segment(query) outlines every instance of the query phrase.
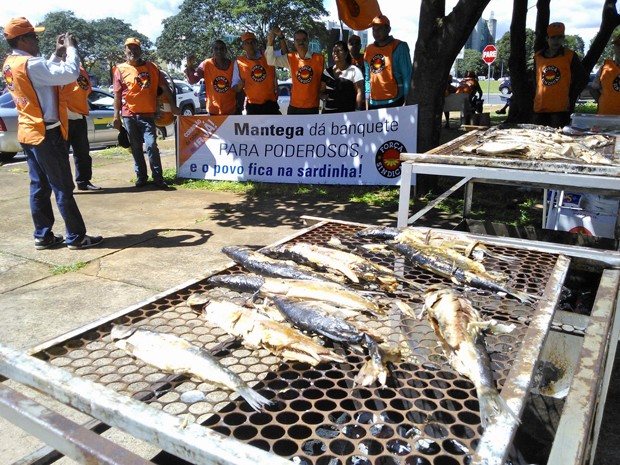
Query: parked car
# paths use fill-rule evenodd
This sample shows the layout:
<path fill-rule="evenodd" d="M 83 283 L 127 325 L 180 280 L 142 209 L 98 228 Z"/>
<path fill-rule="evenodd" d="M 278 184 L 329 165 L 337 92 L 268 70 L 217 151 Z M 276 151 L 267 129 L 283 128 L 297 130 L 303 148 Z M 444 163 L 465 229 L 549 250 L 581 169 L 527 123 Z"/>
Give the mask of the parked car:
<path fill-rule="evenodd" d="M 286 81 L 278 81 L 278 103 L 280 108 L 280 112 L 284 115 L 287 114 L 288 106 L 289 106 L 292 86 L 292 80 L 288 80 Z"/>
<path fill-rule="evenodd" d="M 578 100 L 583 101 L 593 101 L 594 99 L 590 91 L 592 87 L 592 84 L 596 76 L 596 73 L 590 73 L 588 83 L 584 89 L 580 94 Z"/>
<path fill-rule="evenodd" d="M 177 105 L 181 112 L 181 115 L 186 116 L 190 116 L 201 111 L 201 105 L 199 99 L 191 85 L 184 81 L 178 80 L 174 80 L 174 84 L 176 92 Z"/>
<path fill-rule="evenodd" d="M 112 125 L 114 114 L 114 98 L 113 94 L 103 89 L 95 87 L 88 98 L 90 112 L 87 118 L 88 136 L 91 147 L 111 146 L 117 145 L 118 137 L 118 131 Z M 9 160 L 23 149 L 17 139 L 17 112 L 11 94 L 7 92 L 0 96 L 0 160 Z M 157 127 L 158 137 L 165 138 L 173 129 L 172 125 L 166 128 L 162 127 Z"/>
<path fill-rule="evenodd" d="M 499 87 L 499 91 L 504 95 L 512 94 L 511 84 L 511 80 L 510 77 L 506 77 L 501 80 Z"/>
<path fill-rule="evenodd" d="M 199 86 L 198 93 L 197 91 L 197 96 L 199 100 L 200 109 L 202 112 L 206 112 L 206 89 L 205 85 L 204 80 L 201 80 Z"/>

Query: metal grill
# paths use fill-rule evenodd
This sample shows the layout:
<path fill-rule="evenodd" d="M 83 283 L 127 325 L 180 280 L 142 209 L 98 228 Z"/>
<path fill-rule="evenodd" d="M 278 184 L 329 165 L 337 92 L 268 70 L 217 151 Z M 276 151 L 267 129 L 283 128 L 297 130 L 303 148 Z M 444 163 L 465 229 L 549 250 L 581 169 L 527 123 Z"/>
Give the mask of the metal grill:
<path fill-rule="evenodd" d="M 378 303 L 386 309 L 388 316 L 379 320 L 364 317 L 363 321 L 406 355 L 405 359 L 395 364 L 385 386 L 355 387 L 353 381 L 366 358 L 347 346 L 331 345 L 335 351 L 346 357 L 346 363 L 324 363 L 314 367 L 303 363 L 284 362 L 264 350 L 248 350 L 221 330 L 206 323 L 199 313 L 186 304 L 187 297 L 196 292 L 215 292 L 205 279 L 73 338 L 43 350 L 36 356 L 85 378 L 158 407 L 167 412 L 207 426 L 218 432 L 302 464 L 382 464 L 450 465 L 469 463 L 482 434 L 476 394 L 473 384 L 449 366 L 427 321 L 404 316 L 393 309 L 392 302 L 397 297 L 418 311 L 423 301 L 417 292 L 404 289 L 395 296 L 377 296 Z M 131 358 L 111 342 L 109 335 L 112 323 L 135 325 L 179 336 L 204 347 L 273 403 L 263 411 L 257 413 L 242 399 L 195 379 L 168 376 Z M 486 317 L 515 324 L 518 328 L 510 334 L 488 335 L 486 339 L 497 384 L 500 389 L 508 379 L 519 374 L 510 373 L 537 309 L 513 299 L 482 291 L 467 290 L 467 295 Z M 491 251 L 519 259 L 509 263 L 490 258 L 484 262 L 487 269 L 510 275 L 512 287 L 542 297 L 558 259 L 557 255 L 520 248 L 487 244 Z M 369 242 L 353 237 L 362 226 L 347 223 L 323 223 L 290 240 L 323 245 L 335 236 L 345 244 L 360 245 Z M 385 266 L 402 271 L 403 276 L 425 287 L 449 281 L 407 264 L 391 255 L 365 251 L 363 255 Z M 205 398 L 192 403 L 191 397 L 198 390 Z M 226 291 L 232 300 L 250 297 Z M 234 265 L 222 272 L 231 274 L 242 270 Z"/>

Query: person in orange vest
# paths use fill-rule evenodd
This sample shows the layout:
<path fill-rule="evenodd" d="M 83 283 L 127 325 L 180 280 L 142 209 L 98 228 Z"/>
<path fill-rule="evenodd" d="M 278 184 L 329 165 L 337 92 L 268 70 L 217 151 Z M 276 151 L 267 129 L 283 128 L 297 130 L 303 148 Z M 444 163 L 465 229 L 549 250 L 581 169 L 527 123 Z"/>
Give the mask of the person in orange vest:
<path fill-rule="evenodd" d="M 573 110 L 580 91 L 587 82 L 588 76 L 576 53 L 564 46 L 565 32 L 565 25 L 560 22 L 550 23 L 547 29 L 547 44 L 545 48 L 534 55 L 535 80 L 536 86 L 533 111 L 533 123 L 559 128 L 570 124 L 570 115 Z"/>
<path fill-rule="evenodd" d="M 594 78 L 590 92 L 598 104 L 597 114 L 616 115 L 620 115 L 620 34 L 612 39 L 614 55 L 613 59 L 606 59 Z"/>
<path fill-rule="evenodd" d="M 212 58 L 206 58 L 196 69 L 194 65 L 195 61 L 194 55 L 187 58 L 187 66 L 185 70 L 185 74 L 186 78 L 190 84 L 195 84 L 204 78 L 206 97 L 206 109 L 210 115 L 233 115 L 238 113 L 237 108 L 237 97 L 235 92 L 232 88 L 233 72 L 233 64 L 228 56 L 227 45 L 221 40 L 215 40 L 212 46 Z"/>
<path fill-rule="evenodd" d="M 88 236 L 83 218 L 73 194 L 74 189 L 66 141 L 68 128 L 66 101 L 60 96 L 60 87 L 74 82 L 79 74 L 79 59 L 76 49 L 76 40 L 70 32 L 58 36 L 53 57 L 48 60 L 38 56 L 40 52 L 37 33 L 44 31 L 43 27 L 35 27 L 24 17 L 12 18 L 4 28 L 3 34 L 12 52 L 3 63 L 2 72 L 18 112 L 18 139 L 22 146 L 27 159 L 30 181 L 30 205 L 34 228 L 34 243 L 37 250 L 47 249 L 65 243 L 70 250 L 82 249 L 99 245 L 104 239 L 100 236 Z M 51 201 L 53 191 L 58 209 L 65 223 L 67 238 L 53 232 L 54 216 Z M 65 62 L 60 58 L 66 53 Z"/>
<path fill-rule="evenodd" d="M 375 40 L 373 44 L 369 44 L 366 49 L 364 55 L 366 66 L 365 79 L 370 92 L 369 109 L 395 107 L 404 105 L 410 86 L 412 71 L 412 63 L 408 43 L 399 40 L 390 35 L 391 28 L 389 19 L 384 15 L 379 15 L 372 20 L 372 33 Z"/>
<path fill-rule="evenodd" d="M 308 33 L 304 30 L 297 30 L 294 34 L 295 51 L 284 55 L 276 55 L 273 47 L 276 34 L 281 42 L 285 38 L 280 29 L 274 28 L 267 34 L 267 47 L 265 53 L 268 65 L 290 69 L 292 78 L 291 99 L 288 109 L 287 114 L 319 114 L 320 98 L 325 90 L 323 72 L 325 67 L 323 54 L 314 53 L 309 50 L 309 40 Z"/>
<path fill-rule="evenodd" d="M 90 149 L 88 137 L 88 127 L 86 117 L 89 113 L 88 95 L 92 92 L 92 87 L 89 75 L 84 68 L 80 65 L 80 74 L 78 78 L 75 82 L 63 87 L 61 91 L 67 100 L 69 125 L 67 145 L 73 149 L 73 156 L 75 168 L 75 180 L 78 190 L 85 191 L 100 191 L 102 188 L 91 183 L 92 173 L 92 158 L 89 153 Z"/>
<path fill-rule="evenodd" d="M 135 172 L 137 176 L 136 187 L 142 187 L 146 185 L 148 180 L 147 166 L 144 158 L 144 143 L 148 157 L 154 183 L 159 189 L 167 189 L 167 184 L 163 178 L 163 170 L 157 140 L 155 117 L 157 110 L 157 102 L 158 88 L 163 93 L 170 103 L 171 111 L 175 116 L 180 114 L 175 98 L 167 83 L 164 75 L 154 63 L 142 59 L 142 51 L 139 39 L 131 37 L 126 39 L 124 49 L 126 62 L 117 64 L 113 74 L 114 106 L 115 114 L 113 124 L 115 129 L 120 130 L 122 117 L 129 136 Z"/>
<path fill-rule="evenodd" d="M 244 91 L 247 97 L 246 110 L 248 115 L 281 115 L 277 99 L 277 79 L 275 67 L 267 64 L 266 56 L 258 49 L 258 42 L 254 33 L 246 32 L 240 38 L 245 55 L 239 57 L 235 60 L 233 68 L 232 89 L 236 92 Z"/>

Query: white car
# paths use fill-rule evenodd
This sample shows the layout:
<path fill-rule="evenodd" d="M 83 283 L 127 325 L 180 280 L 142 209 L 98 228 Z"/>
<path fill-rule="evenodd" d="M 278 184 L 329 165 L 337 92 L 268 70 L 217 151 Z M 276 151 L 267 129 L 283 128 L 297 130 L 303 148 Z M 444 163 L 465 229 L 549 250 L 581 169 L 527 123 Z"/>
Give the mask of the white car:
<path fill-rule="evenodd" d="M 176 95 L 177 106 L 180 110 L 182 116 L 190 116 L 200 112 L 200 103 L 198 95 L 190 84 L 181 80 L 174 80 Z"/>
<path fill-rule="evenodd" d="M 292 80 L 287 80 L 285 81 L 278 81 L 278 102 L 280 109 L 281 115 L 286 115 L 290 101 L 291 92 L 292 86 Z"/>

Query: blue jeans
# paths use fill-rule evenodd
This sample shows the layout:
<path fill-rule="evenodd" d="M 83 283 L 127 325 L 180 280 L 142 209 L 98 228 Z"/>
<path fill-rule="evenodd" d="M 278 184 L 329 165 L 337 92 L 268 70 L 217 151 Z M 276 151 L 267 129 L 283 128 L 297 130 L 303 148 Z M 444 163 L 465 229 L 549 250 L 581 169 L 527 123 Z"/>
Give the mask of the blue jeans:
<path fill-rule="evenodd" d="M 148 177 L 147 168 L 144 156 L 143 142 L 145 144 L 151 170 L 154 181 L 163 181 L 163 173 L 159 150 L 157 145 L 156 126 L 153 117 L 145 117 L 138 115 L 137 116 L 123 117 L 126 129 L 127 129 L 131 145 L 131 150 L 134 161 L 134 169 L 138 179 L 139 180 L 147 181 Z"/>
<path fill-rule="evenodd" d="M 78 185 L 86 185 L 91 181 L 92 175 L 92 159 L 89 153 L 90 149 L 88 138 L 88 132 L 87 121 L 85 117 L 80 120 L 69 120 L 69 126 L 67 146 L 73 148 L 73 155 L 75 170 L 75 181 Z"/>
<path fill-rule="evenodd" d="M 86 228 L 73 194 L 74 186 L 72 178 L 67 145 L 61 134 L 60 126 L 46 131 L 46 136 L 42 143 L 37 145 L 22 144 L 29 168 L 30 182 L 30 206 L 35 229 L 34 234 L 35 239 L 43 239 L 51 237 L 53 224 L 55 220 L 51 202 L 51 193 L 54 192 L 57 205 L 66 227 L 66 243 L 69 244 L 80 241 L 86 234 Z"/>

